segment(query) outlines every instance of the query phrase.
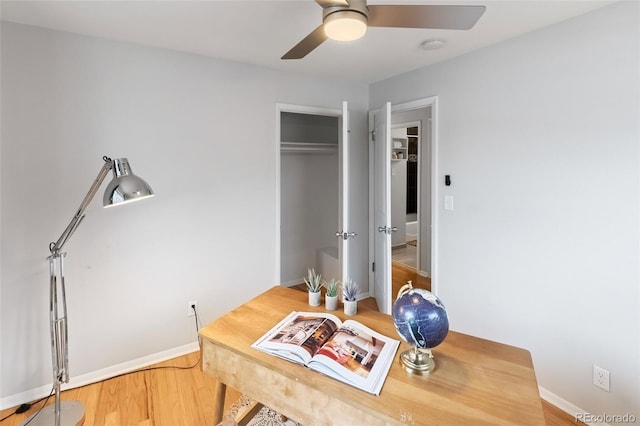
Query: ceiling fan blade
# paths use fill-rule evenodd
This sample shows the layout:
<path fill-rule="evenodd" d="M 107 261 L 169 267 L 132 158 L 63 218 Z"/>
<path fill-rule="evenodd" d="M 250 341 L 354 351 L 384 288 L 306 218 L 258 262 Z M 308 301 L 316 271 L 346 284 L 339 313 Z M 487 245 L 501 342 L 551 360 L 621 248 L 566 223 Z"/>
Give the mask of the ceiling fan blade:
<path fill-rule="evenodd" d="M 373 27 L 425 28 L 436 29 L 447 29 L 464 30 L 472 28 L 487 8 L 483 6 L 445 5 L 372 5 L 367 7 L 369 11 L 368 20 L 368 26 Z"/>
<path fill-rule="evenodd" d="M 281 59 L 300 59 L 304 57 L 316 48 L 326 40 L 328 39 L 324 31 L 323 25 L 320 25 L 296 45 L 285 54 Z"/>
<path fill-rule="evenodd" d="M 318 4 L 324 8 L 328 7 L 337 6 L 347 6 L 349 5 L 347 0 L 315 0 Z"/>

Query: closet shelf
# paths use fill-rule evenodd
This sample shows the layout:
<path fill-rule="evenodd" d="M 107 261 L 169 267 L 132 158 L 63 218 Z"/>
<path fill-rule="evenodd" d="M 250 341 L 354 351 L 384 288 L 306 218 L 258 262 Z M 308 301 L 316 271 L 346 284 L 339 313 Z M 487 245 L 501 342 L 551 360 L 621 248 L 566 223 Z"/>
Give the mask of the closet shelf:
<path fill-rule="evenodd" d="M 286 153 L 333 153 L 337 152 L 338 148 L 338 144 L 320 143 L 290 142 L 281 142 L 280 144 L 281 152 Z"/>

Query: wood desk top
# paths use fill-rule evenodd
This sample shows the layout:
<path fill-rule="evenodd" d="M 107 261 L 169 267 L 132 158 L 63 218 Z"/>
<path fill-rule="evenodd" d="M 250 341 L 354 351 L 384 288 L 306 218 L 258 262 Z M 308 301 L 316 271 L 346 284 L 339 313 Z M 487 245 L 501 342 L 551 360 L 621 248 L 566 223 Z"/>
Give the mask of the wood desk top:
<path fill-rule="evenodd" d="M 443 343 L 433 350 L 437 369 L 427 377 L 408 375 L 397 359 L 400 352 L 410 348 L 402 342 L 379 397 L 369 394 L 301 366 L 251 348 L 255 341 L 292 311 L 324 311 L 323 307 L 308 306 L 306 293 L 284 287 L 276 286 L 199 330 L 203 341 L 203 370 L 240 391 L 306 426 L 317 424 L 376 424 L 485 425 L 544 425 L 545 421 L 530 353 L 522 349 L 451 331 Z M 358 314 L 352 318 L 383 334 L 400 340 L 390 316 L 359 306 Z M 347 319 L 342 310 L 332 312 L 342 320 Z"/>

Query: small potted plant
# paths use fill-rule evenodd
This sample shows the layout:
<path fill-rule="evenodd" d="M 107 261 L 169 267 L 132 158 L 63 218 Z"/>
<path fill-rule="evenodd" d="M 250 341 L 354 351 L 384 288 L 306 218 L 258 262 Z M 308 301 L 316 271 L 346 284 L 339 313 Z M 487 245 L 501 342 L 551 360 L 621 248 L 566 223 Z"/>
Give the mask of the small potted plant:
<path fill-rule="evenodd" d="M 326 289 L 325 300 L 325 306 L 327 310 L 336 310 L 338 305 L 338 289 L 339 283 L 332 278 L 329 282 L 322 283 Z"/>
<path fill-rule="evenodd" d="M 321 290 L 322 286 L 321 279 L 321 275 L 316 273 L 313 268 L 308 268 L 308 277 L 303 279 L 307 286 L 309 297 L 309 305 L 314 306 L 319 306 L 321 298 Z"/>
<path fill-rule="evenodd" d="M 359 289 L 356 282 L 349 277 L 342 285 L 342 289 L 344 308 L 344 314 L 351 316 L 357 314 L 357 297 Z"/>

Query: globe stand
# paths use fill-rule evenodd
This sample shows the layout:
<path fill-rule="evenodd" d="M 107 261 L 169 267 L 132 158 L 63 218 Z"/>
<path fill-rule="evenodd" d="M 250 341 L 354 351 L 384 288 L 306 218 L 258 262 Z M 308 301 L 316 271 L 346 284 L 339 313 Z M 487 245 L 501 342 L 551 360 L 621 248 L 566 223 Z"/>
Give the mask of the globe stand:
<path fill-rule="evenodd" d="M 400 357 L 400 361 L 407 373 L 419 375 L 427 375 L 435 370 L 435 364 L 431 350 L 432 349 L 426 349 L 426 353 L 422 351 L 416 346 L 414 348 L 401 353 Z"/>

